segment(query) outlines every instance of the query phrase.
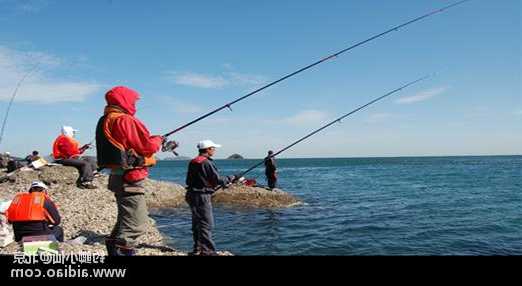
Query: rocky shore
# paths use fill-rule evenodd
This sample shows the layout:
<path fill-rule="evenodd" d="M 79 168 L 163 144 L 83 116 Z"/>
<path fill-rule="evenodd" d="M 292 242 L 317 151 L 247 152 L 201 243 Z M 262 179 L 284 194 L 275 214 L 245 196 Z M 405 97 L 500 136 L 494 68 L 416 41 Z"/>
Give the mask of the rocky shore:
<path fill-rule="evenodd" d="M 88 251 L 107 254 L 103 243 L 104 237 L 109 234 L 116 220 L 117 209 L 113 193 L 106 189 L 108 176 L 104 175 L 97 177 L 95 181 L 99 188 L 94 190 L 88 190 L 78 189 L 75 184 L 78 174 L 75 168 L 60 166 L 46 166 L 38 170 L 20 170 L 13 174 L 0 180 L 0 201 L 11 200 L 17 192 L 26 191 L 32 180 L 41 180 L 50 186 L 49 195 L 57 205 L 62 217 L 62 224 L 65 234 L 65 240 L 72 240 L 79 237 L 83 237 L 87 239 L 84 244 L 64 243 L 60 246 L 66 253 L 84 251 Z M 241 186 L 236 186 L 217 192 L 213 199 L 215 205 L 230 205 L 243 207 L 276 208 L 288 207 L 300 203 L 295 197 L 281 191 L 269 191 L 264 189 Z M 145 184 L 148 191 L 146 195 L 148 205 L 150 210 L 182 207 L 186 205 L 184 198 L 185 190 L 182 186 L 173 183 L 147 180 Z M 157 228 L 154 220 L 150 219 L 146 232 L 140 239 L 140 245 L 137 250 L 138 255 L 185 255 L 187 254 L 166 245 L 164 237 Z M 12 243 L 6 247 L 0 249 L 0 254 L 14 254 L 22 248 L 16 243 Z"/>

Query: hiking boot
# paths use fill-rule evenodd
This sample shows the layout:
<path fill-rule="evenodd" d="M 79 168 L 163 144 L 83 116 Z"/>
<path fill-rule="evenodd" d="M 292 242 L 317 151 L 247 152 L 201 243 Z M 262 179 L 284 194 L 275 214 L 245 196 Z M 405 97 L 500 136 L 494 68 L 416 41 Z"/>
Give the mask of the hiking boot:
<path fill-rule="evenodd" d="M 116 245 L 115 246 L 115 255 L 113 256 L 136 256 L 136 251 L 134 248 L 126 246 Z"/>
<path fill-rule="evenodd" d="M 201 251 L 191 251 L 193 252 L 190 252 L 189 251 L 188 256 L 199 256 L 201 255 Z"/>
<path fill-rule="evenodd" d="M 76 185 L 81 189 L 97 189 L 97 186 L 92 182 L 83 182 Z"/>

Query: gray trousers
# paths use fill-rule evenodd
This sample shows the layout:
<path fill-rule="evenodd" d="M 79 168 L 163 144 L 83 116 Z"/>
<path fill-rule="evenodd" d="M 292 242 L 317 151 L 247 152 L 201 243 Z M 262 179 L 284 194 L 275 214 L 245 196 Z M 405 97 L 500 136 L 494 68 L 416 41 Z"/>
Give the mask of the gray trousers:
<path fill-rule="evenodd" d="M 82 157 L 84 158 L 67 159 L 59 160 L 55 161 L 65 166 L 70 166 L 74 167 L 78 170 L 80 175 L 77 181 L 78 183 L 87 182 L 91 182 L 94 177 L 93 172 L 97 169 L 97 165 L 96 161 L 92 158 L 88 157 Z"/>
<path fill-rule="evenodd" d="M 109 189 L 115 193 L 118 211 L 117 220 L 115 225 L 111 233 L 110 238 L 124 242 L 126 246 L 135 247 L 138 238 L 145 233 L 146 227 L 148 220 L 148 210 L 144 193 L 130 192 L 124 191 L 127 187 L 123 185 L 123 180 L 122 176 L 116 175 L 111 175 L 109 178 Z"/>
<path fill-rule="evenodd" d="M 216 249 L 215 245 L 212 239 L 212 230 L 214 227 L 213 211 L 211 201 L 212 194 L 208 193 L 187 191 L 186 196 L 186 200 L 191 210 L 192 216 L 192 226 L 194 245 L 193 252 L 200 252 L 204 254 L 215 253 Z"/>

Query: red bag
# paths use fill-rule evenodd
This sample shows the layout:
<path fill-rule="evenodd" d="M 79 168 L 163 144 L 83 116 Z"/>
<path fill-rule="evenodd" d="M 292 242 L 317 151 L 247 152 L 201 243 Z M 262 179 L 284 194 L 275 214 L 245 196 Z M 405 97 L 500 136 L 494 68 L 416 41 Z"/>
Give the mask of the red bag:
<path fill-rule="evenodd" d="M 245 179 L 244 185 L 247 186 L 252 187 L 257 185 L 257 183 L 255 179 L 247 179 L 246 181 Z"/>

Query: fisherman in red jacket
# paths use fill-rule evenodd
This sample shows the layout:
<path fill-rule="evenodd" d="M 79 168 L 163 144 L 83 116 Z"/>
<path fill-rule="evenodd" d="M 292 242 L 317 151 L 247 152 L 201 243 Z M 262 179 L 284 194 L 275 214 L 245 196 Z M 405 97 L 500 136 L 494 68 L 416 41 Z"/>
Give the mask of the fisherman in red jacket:
<path fill-rule="evenodd" d="M 77 181 L 77 185 L 79 188 L 90 189 L 98 188 L 93 184 L 94 174 L 97 169 L 96 163 L 92 158 L 86 157 L 80 157 L 84 152 L 91 147 L 89 143 L 80 148 L 79 143 L 74 137 L 77 130 L 69 126 L 62 126 L 61 135 L 56 138 L 53 144 L 53 156 L 56 162 L 65 166 L 72 166 L 79 170 L 80 175 Z"/>
<path fill-rule="evenodd" d="M 159 151 L 164 141 L 163 136 L 151 136 L 148 130 L 142 122 L 135 117 L 136 109 L 135 105 L 140 96 L 137 92 L 127 87 L 120 86 L 112 89 L 106 93 L 105 97 L 107 104 L 103 115 L 99 120 L 96 131 L 96 143 L 98 166 L 112 170 L 109 179 L 108 188 L 115 193 L 116 200 L 118 207 L 118 215 L 116 224 L 110 236 L 106 238 L 107 251 L 110 256 L 130 256 L 135 254 L 135 246 L 137 238 L 143 234 L 148 220 L 148 214 L 142 182 L 148 177 L 148 168 L 156 163 L 153 155 Z"/>

